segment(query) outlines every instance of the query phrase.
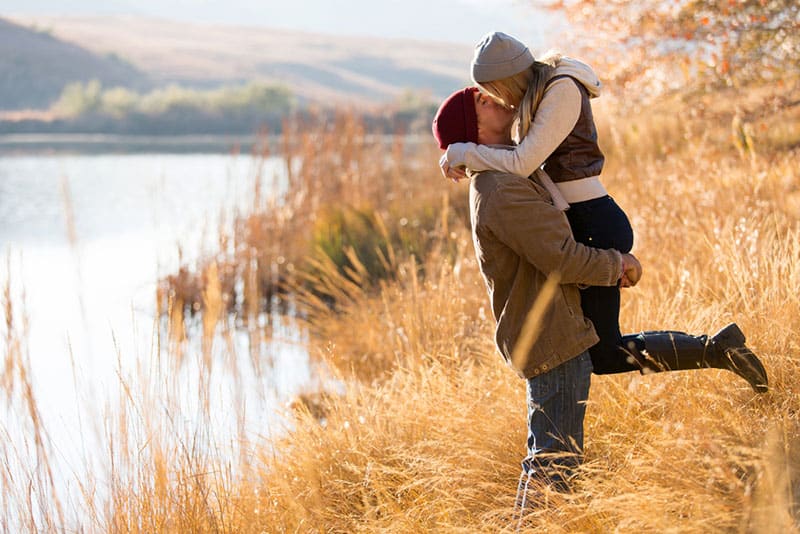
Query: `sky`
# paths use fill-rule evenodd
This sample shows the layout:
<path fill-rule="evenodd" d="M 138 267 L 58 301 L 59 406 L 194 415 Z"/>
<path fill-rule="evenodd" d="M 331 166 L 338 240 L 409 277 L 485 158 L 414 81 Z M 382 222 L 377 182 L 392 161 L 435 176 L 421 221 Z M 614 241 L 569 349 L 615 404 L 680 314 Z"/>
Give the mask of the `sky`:
<path fill-rule="evenodd" d="M 97 15 L 120 14 L 142 15 L 185 21 L 251 25 L 345 35 L 360 35 L 422 39 L 475 44 L 485 32 L 504 31 L 522 40 L 534 49 L 551 46 L 546 33 L 559 24 L 553 16 L 531 7 L 535 0 L 224 0 L 70 0 L 3 0 L 0 15 L 38 14 L 59 15 Z"/>

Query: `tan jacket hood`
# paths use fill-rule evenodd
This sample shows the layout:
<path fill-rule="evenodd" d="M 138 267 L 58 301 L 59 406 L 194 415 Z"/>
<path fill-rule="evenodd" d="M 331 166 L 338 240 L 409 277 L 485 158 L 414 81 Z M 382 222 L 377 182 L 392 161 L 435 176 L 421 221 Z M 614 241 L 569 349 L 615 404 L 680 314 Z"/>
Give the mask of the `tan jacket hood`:
<path fill-rule="evenodd" d="M 590 66 L 576 59 L 567 57 L 562 57 L 559 62 L 555 70 L 554 76 L 566 75 L 576 79 L 586 88 L 592 98 L 599 97 L 602 85 L 596 74 Z"/>

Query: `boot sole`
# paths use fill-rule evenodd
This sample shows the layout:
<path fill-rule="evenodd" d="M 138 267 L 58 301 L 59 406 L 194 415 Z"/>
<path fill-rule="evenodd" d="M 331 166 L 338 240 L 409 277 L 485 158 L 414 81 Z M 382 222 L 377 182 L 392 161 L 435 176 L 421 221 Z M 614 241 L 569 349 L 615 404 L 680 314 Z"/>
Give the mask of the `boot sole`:
<path fill-rule="evenodd" d="M 745 348 L 734 348 L 726 350 L 726 355 L 731 365 L 731 370 L 747 380 L 753 389 L 758 393 L 764 393 L 768 391 L 767 376 L 763 366 L 754 354 L 749 349 Z"/>

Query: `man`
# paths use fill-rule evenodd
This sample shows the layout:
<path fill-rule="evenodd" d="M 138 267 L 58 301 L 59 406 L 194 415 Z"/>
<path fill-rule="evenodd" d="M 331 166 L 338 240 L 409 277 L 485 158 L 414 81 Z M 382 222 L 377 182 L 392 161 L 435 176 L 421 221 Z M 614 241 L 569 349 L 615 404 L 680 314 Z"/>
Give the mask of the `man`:
<path fill-rule="evenodd" d="M 540 171 L 528 178 L 495 171 L 470 173 L 470 206 L 473 241 L 480 269 L 487 286 L 496 323 L 496 343 L 503 356 L 527 382 L 529 430 L 528 439 L 528 456 L 523 463 L 523 477 L 541 476 L 560 483 L 563 478 L 555 468 L 573 466 L 579 461 L 583 445 L 583 425 L 592 369 L 588 349 L 599 341 L 592 325 L 582 314 L 578 284 L 595 285 L 630 285 L 638 280 L 641 268 L 634 255 L 588 247 L 574 241 L 565 213 L 553 206 L 551 195 L 542 183 Z M 440 107 L 433 125 L 434 135 L 444 148 L 452 142 L 471 140 L 482 144 L 511 145 L 511 124 L 514 114 L 472 87 L 451 95 Z M 528 342 L 529 348 L 517 346 L 529 314 L 551 276 L 558 276 L 559 284 L 539 318 L 538 336 Z"/>

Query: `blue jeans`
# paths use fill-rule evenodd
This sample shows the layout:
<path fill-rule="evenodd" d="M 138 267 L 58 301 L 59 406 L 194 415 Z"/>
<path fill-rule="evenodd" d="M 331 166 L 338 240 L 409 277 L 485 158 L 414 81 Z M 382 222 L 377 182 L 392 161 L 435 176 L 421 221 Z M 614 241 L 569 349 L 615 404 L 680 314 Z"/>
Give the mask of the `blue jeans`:
<path fill-rule="evenodd" d="M 536 476 L 541 471 L 546 477 L 549 467 L 571 468 L 581 462 L 584 438 L 583 427 L 592 371 L 592 364 L 589 352 L 587 351 L 578 356 L 541 375 L 528 379 L 527 384 L 528 414 L 528 455 L 522 463 L 524 474 Z"/>

